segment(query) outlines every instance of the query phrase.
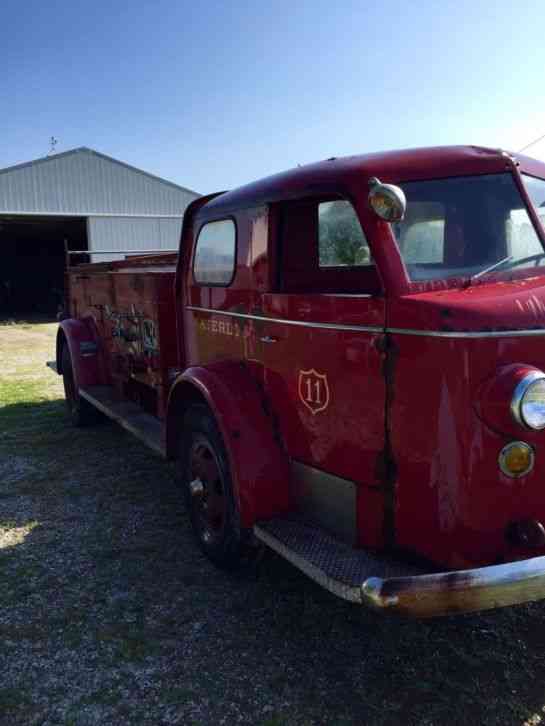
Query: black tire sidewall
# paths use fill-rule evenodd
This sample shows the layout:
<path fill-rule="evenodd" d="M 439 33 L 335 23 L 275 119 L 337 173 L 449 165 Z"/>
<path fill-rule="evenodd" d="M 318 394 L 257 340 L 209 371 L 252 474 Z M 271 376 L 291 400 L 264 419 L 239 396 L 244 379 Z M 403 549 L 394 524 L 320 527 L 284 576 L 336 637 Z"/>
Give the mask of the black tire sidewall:
<path fill-rule="evenodd" d="M 74 374 L 71 355 L 68 343 L 64 343 L 61 354 L 61 360 L 63 379 L 67 409 L 73 425 L 76 427 L 84 427 L 98 422 L 100 418 L 100 414 L 97 409 L 79 395 L 77 391 L 77 385 Z M 72 391 L 72 395 L 68 395 L 68 390 L 71 386 Z M 70 386 L 70 379 L 72 383 Z"/>
<path fill-rule="evenodd" d="M 74 378 L 72 362 L 70 351 L 67 343 L 64 343 L 62 350 L 61 357 L 63 381 L 65 393 L 66 404 L 69 415 L 74 426 L 82 426 L 81 415 L 81 402 L 79 397 L 76 392 L 76 383 Z"/>
<path fill-rule="evenodd" d="M 197 404 L 189 407 L 184 416 L 182 433 L 180 439 L 179 462 L 179 478 L 193 531 L 202 550 L 217 566 L 231 569 L 239 564 L 242 552 L 240 520 L 234 494 L 227 454 L 222 437 L 212 414 L 206 406 Z M 224 491 L 226 509 L 225 524 L 220 537 L 214 539 L 212 543 L 206 542 L 202 536 L 202 528 L 196 518 L 189 487 L 190 453 L 196 435 L 204 436 L 213 449 L 221 475 Z"/>

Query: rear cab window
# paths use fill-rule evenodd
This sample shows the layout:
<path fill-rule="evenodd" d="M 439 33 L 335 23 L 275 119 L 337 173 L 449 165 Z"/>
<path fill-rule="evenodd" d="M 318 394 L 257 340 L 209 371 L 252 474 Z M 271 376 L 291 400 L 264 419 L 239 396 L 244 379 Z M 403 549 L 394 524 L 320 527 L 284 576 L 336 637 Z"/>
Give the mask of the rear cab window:
<path fill-rule="evenodd" d="M 228 286 L 234 279 L 236 258 L 236 227 L 232 218 L 205 223 L 201 228 L 197 239 L 193 269 L 195 282 L 200 285 L 213 286 Z"/>

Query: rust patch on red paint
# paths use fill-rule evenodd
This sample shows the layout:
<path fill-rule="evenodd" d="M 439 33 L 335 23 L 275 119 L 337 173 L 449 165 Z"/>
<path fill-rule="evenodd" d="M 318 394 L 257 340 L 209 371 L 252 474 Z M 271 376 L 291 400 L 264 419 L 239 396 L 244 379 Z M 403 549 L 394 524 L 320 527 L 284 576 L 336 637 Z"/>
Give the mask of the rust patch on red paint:
<path fill-rule="evenodd" d="M 470 569 L 467 571 L 457 571 L 442 575 L 434 579 L 432 578 L 427 585 L 426 589 L 430 594 L 434 592 L 447 592 L 451 590 L 458 590 L 468 588 L 476 584 L 478 580 Z M 385 581 L 381 595 L 388 597 L 394 597 L 413 590 L 419 578 L 405 577 L 400 578 L 393 578 Z"/>
<path fill-rule="evenodd" d="M 398 469 L 391 441 L 391 415 L 395 394 L 395 371 L 398 358 L 398 349 L 390 335 L 386 334 L 377 340 L 377 346 L 383 356 L 382 373 L 385 383 L 384 449 L 378 454 L 375 471 L 377 479 L 382 485 L 384 499 L 383 534 L 384 543 L 387 548 L 392 548 L 395 543 L 395 489 L 397 481 Z"/>

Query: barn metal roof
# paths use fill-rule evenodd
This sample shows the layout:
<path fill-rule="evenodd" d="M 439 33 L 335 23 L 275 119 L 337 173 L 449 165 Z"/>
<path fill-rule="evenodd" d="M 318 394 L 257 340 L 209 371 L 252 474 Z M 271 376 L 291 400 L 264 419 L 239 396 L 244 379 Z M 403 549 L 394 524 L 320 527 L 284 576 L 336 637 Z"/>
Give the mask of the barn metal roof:
<path fill-rule="evenodd" d="M 86 147 L 79 147 L 74 149 L 13 166 L 0 169 L 0 214 L 31 214 L 58 215 L 159 216 L 181 217 L 188 203 L 200 194 Z"/>

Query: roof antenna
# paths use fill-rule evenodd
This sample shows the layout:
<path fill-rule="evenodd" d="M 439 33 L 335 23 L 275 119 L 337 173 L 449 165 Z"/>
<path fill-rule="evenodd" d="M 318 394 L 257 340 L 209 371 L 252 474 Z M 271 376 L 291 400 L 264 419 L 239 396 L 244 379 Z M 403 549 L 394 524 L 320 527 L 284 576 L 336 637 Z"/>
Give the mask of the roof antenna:
<path fill-rule="evenodd" d="M 545 139 L 545 134 L 543 134 L 525 146 L 520 149 L 517 153 L 521 153 L 521 152 L 526 150 L 537 143 Z"/>
<path fill-rule="evenodd" d="M 50 145 L 50 147 L 49 151 L 47 155 L 49 156 L 54 154 L 56 150 L 56 147 L 58 143 L 58 139 L 57 139 L 53 136 L 51 136 L 49 141 Z"/>

